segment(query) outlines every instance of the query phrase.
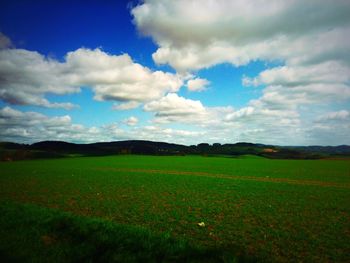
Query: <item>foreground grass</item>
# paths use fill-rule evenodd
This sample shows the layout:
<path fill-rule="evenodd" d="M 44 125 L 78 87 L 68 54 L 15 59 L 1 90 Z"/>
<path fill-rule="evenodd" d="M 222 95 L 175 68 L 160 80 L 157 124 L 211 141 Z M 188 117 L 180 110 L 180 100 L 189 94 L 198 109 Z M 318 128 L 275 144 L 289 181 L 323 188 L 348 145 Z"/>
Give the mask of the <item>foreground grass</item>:
<path fill-rule="evenodd" d="M 301 161 L 257 159 L 250 158 L 182 157 L 117 156 L 113 157 L 77 158 L 55 160 L 0 163 L 0 200 L 30 203 L 71 212 L 75 214 L 106 219 L 119 224 L 139 226 L 160 235 L 168 234 L 178 240 L 187 240 L 189 244 L 211 249 L 229 251 L 233 254 L 248 254 L 273 262 L 297 261 L 302 262 L 348 262 L 350 251 L 350 166 L 348 161 L 327 160 Z M 205 222 L 205 227 L 198 227 L 197 222 Z"/>
<path fill-rule="evenodd" d="M 0 204 L 0 257 L 2 262 L 234 262 L 245 258 L 234 258 L 228 254 L 218 251 L 198 248 L 190 245 L 186 242 L 176 240 L 164 235 L 154 235 L 145 229 L 117 224 L 104 220 L 75 216 L 71 214 L 31 205 L 23 205 L 7 202 Z"/>

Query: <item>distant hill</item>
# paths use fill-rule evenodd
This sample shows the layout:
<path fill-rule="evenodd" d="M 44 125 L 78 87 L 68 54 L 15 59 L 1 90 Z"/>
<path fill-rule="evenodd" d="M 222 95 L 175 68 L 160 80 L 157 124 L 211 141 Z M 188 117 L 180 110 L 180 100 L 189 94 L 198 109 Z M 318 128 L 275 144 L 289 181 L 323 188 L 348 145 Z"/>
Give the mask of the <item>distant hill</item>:
<path fill-rule="evenodd" d="M 350 146 L 345 145 L 335 146 L 295 146 L 291 147 L 285 146 L 278 146 L 241 142 L 233 144 L 225 144 L 215 143 L 211 145 L 207 143 L 203 143 L 189 146 L 168 143 L 139 140 L 128 140 L 126 141 L 102 142 L 87 144 L 78 144 L 61 141 L 44 141 L 31 144 L 20 144 L 9 142 L 0 142 L 0 160 L 16 160 L 46 158 L 55 158 L 71 156 L 96 156 L 126 154 L 157 155 L 199 155 L 214 156 L 218 155 L 225 156 L 236 156 L 249 154 L 276 159 L 314 159 L 330 157 L 350 156 Z"/>

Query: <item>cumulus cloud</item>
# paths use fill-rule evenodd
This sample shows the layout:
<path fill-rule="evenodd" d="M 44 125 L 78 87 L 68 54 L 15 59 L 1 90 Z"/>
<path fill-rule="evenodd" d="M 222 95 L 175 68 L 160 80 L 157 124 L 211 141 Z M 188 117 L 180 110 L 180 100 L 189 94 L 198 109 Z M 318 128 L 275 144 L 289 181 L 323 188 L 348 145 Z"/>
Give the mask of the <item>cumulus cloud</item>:
<path fill-rule="evenodd" d="M 178 123 L 191 125 L 213 137 L 213 134 L 222 134 L 220 141 L 227 139 L 229 140 L 238 137 L 242 134 L 247 134 L 249 130 L 262 130 L 262 126 L 268 135 L 269 131 L 278 129 L 279 131 L 286 130 L 297 129 L 300 124 L 299 113 L 292 107 L 288 108 L 284 107 L 280 108 L 266 107 L 265 102 L 260 100 L 258 101 L 252 101 L 251 105 L 236 110 L 231 107 L 206 107 L 199 101 L 188 99 L 181 97 L 176 94 L 169 94 L 159 100 L 149 102 L 144 106 L 144 110 L 155 114 L 153 121 L 158 124 Z M 249 141 L 255 141 L 257 138 L 251 137 Z M 280 126 L 283 128 L 278 128 Z"/>
<path fill-rule="evenodd" d="M 191 100 L 179 96 L 175 93 L 169 93 L 164 97 L 158 100 L 152 101 L 144 105 L 144 111 L 155 112 L 156 121 L 165 123 L 170 122 L 191 122 L 195 119 L 199 119 L 206 115 L 206 110 L 200 101 Z"/>
<path fill-rule="evenodd" d="M 137 108 L 140 104 L 139 102 L 133 101 L 128 101 L 130 102 L 118 103 L 113 105 L 112 109 L 117 110 L 127 110 Z"/>
<path fill-rule="evenodd" d="M 70 103 L 51 103 L 43 96 L 48 93 L 61 95 L 70 93 L 79 92 L 79 88 L 70 84 L 66 79 L 62 77 L 62 73 L 64 70 L 63 64 L 45 57 L 36 52 L 19 49 L 4 49 L 0 51 L 0 99 L 11 104 L 28 105 L 35 105 L 47 107 L 54 107 L 71 108 L 74 106 Z"/>
<path fill-rule="evenodd" d="M 124 120 L 124 123 L 129 126 L 135 126 L 138 122 L 139 121 L 138 118 L 137 118 L 133 116 L 130 117 Z"/>
<path fill-rule="evenodd" d="M 169 93 L 164 97 L 157 101 L 153 101 L 146 104 L 144 108 L 147 111 L 154 111 L 161 112 L 161 115 L 184 115 L 199 114 L 205 110 L 205 109 L 200 101 L 196 101 L 184 98 L 179 96 L 175 93 Z"/>
<path fill-rule="evenodd" d="M 6 106 L 0 110 L 0 141 L 6 141 L 31 143 L 50 139 L 80 143 L 86 143 L 100 141 L 104 141 L 119 140 L 125 137 L 125 132 L 118 127 L 118 125 L 114 124 L 105 125 L 100 127 L 87 127 L 83 125 L 74 123 L 69 115 L 57 116 L 48 116 L 41 113 L 30 111 L 22 111 Z"/>
<path fill-rule="evenodd" d="M 206 87 L 211 83 L 207 80 L 202 78 L 194 78 L 196 79 L 192 79 L 188 80 L 187 85 L 188 90 L 193 91 L 202 91 L 206 89 Z"/>
<path fill-rule="evenodd" d="M 161 71 L 152 71 L 148 68 L 134 62 L 128 54 L 116 55 L 108 54 L 98 48 L 94 50 L 83 48 L 67 53 L 64 63 L 41 55 L 37 52 L 20 49 L 4 49 L 0 50 L 0 99 L 10 104 L 29 105 L 34 105 L 53 108 L 58 107 L 69 109 L 75 106 L 70 103 L 51 103 L 44 97 L 48 94 L 62 95 L 79 92 L 82 86 L 90 87 L 94 93 L 94 99 L 102 101 L 108 100 L 121 102 L 114 108 L 123 110 L 137 107 L 139 103 L 157 99 L 169 92 L 177 92 L 183 83 L 181 76 Z"/>
<path fill-rule="evenodd" d="M 350 49 L 346 44 L 349 40 L 348 27 L 350 20 L 348 14 L 350 10 L 349 1 L 341 0 L 330 2 L 326 0 L 313 0 L 305 2 L 300 0 L 286 1 L 264 1 L 244 0 L 228 1 L 224 0 L 214 1 L 208 0 L 188 1 L 184 0 L 174 1 L 146 0 L 131 11 L 135 22 L 140 32 L 147 36 L 151 36 L 160 47 L 152 56 L 157 63 L 168 63 L 179 71 L 184 71 L 209 67 L 216 64 L 227 62 L 237 65 L 243 65 L 257 59 L 282 59 L 298 61 L 305 61 L 319 60 L 331 53 L 343 54 Z M 326 45 L 321 41 L 327 38 Z"/>
<path fill-rule="evenodd" d="M 69 76 L 70 81 L 80 86 L 83 85 L 91 86 L 95 94 L 95 99 L 100 100 L 108 100 L 124 102 L 143 102 L 159 98 L 168 92 L 177 92 L 182 85 L 182 81 L 180 77 L 176 75 L 159 71 L 152 71 L 146 67 L 132 61 L 129 55 L 125 54 L 117 56 L 108 54 L 99 49 L 91 50 L 82 48 L 73 52 L 69 52 L 66 57 L 66 63 L 69 69 L 75 72 Z"/>
<path fill-rule="evenodd" d="M 237 66 L 243 65 L 256 60 L 279 61 L 284 65 L 265 70 L 255 77 L 244 76 L 242 80 L 244 86 L 264 86 L 262 98 L 250 102 L 250 106 L 262 108 L 269 110 L 296 107 L 301 105 L 324 102 L 331 103 L 337 100 L 350 100 L 349 78 L 350 74 L 350 37 L 350 1 L 340 0 L 331 2 L 324 0 L 313 0 L 305 2 L 300 0 L 286 1 L 262 1 L 244 0 L 228 1 L 224 0 L 214 1 L 209 0 L 199 1 L 170 1 L 146 0 L 132 10 L 134 21 L 140 32 L 147 36 L 151 36 L 160 48 L 153 54 L 154 61 L 161 64 L 167 63 L 180 72 L 186 72 L 210 67 L 216 64 L 227 62 Z"/>
<path fill-rule="evenodd" d="M 261 103 L 254 103 L 225 115 L 224 122 L 232 123 L 240 132 L 235 131 L 235 137 L 240 141 L 255 141 L 274 144 L 280 144 L 283 138 L 288 138 L 290 135 L 293 139 L 293 143 L 306 143 L 303 141 L 304 135 L 300 130 L 301 122 L 299 113 L 292 107 L 288 108 L 268 107 L 263 102 L 259 101 Z"/>
<path fill-rule="evenodd" d="M 246 108 L 241 108 L 241 109 L 228 114 L 225 116 L 225 120 L 228 121 L 238 119 L 244 117 L 249 116 L 253 114 L 255 110 L 253 107 L 244 107 Z"/>
<path fill-rule="evenodd" d="M 158 125 L 154 126 L 145 126 L 134 131 L 136 133 L 134 137 L 145 140 L 158 141 L 160 137 L 164 141 L 183 144 L 188 144 L 196 142 L 200 142 L 200 138 L 206 133 L 202 131 L 187 130 L 183 129 L 166 128 Z"/>
<path fill-rule="evenodd" d="M 320 120 L 318 115 L 322 114 L 322 109 L 314 110 L 315 114 L 312 114 L 312 110 L 307 113 L 305 111 L 305 106 L 311 107 L 319 104 L 330 105 L 339 102 L 345 102 L 350 100 L 350 88 L 349 84 L 350 78 L 350 67 L 339 61 L 329 61 L 318 64 L 305 66 L 300 66 L 288 65 L 265 70 L 260 73 L 257 77 L 253 78 L 243 77 L 243 84 L 247 86 L 267 86 L 263 89 L 261 98 L 252 101 L 248 104 L 255 109 L 274 112 L 285 113 L 284 115 L 295 116 L 299 115 L 299 121 L 300 125 L 312 127 L 312 121 L 307 124 L 300 121 L 300 119 L 307 118 L 302 115 L 310 116 L 315 120 Z"/>
<path fill-rule="evenodd" d="M 259 140 L 274 143 L 283 142 L 285 137 L 292 137 L 294 143 L 322 142 L 322 139 L 330 141 L 330 137 L 322 136 L 322 132 L 328 133 L 329 127 L 343 127 L 334 119 L 344 118 L 343 122 L 347 119 L 345 111 L 322 114 L 322 108 L 314 106 L 322 104 L 330 106 L 337 102 L 345 103 L 350 100 L 350 21 L 350 2 L 345 0 L 332 1 L 320 0 L 303 1 L 299 0 L 287 1 L 223 0 L 213 1 L 209 0 L 177 1 L 146 0 L 132 10 L 134 21 L 139 31 L 146 36 L 152 37 L 159 47 L 152 57 L 157 64 L 168 64 L 180 72 L 191 72 L 222 63 L 230 63 L 236 66 L 241 66 L 257 60 L 266 61 L 278 61 L 279 66 L 265 69 L 256 76 L 243 76 L 242 81 L 243 85 L 261 88 L 261 96 L 239 109 L 229 111 L 221 121 L 230 124 L 235 129 L 240 129 L 240 132 L 232 131 L 233 139 L 255 141 Z M 339 134 L 339 138 L 346 141 L 345 136 Z M 315 139 L 312 135 L 319 135 L 320 140 Z M 206 112 L 213 111 L 209 107 Z"/>
<path fill-rule="evenodd" d="M 258 77 L 250 78 L 245 76 L 243 79 L 243 84 L 246 86 L 273 85 L 281 85 L 291 87 L 320 83 L 325 84 L 345 84 L 350 81 L 350 68 L 342 63 L 338 61 L 328 61 L 320 64 L 305 66 L 283 66 L 277 67 L 270 69 L 265 70 L 259 73 Z"/>
<path fill-rule="evenodd" d="M 141 127 L 133 126 L 138 123 L 137 117 L 132 117 L 118 123 L 112 123 L 103 125 L 99 127 L 87 127 L 83 125 L 73 123 L 72 119 L 69 115 L 57 116 L 52 117 L 36 112 L 29 111 L 25 112 L 6 106 L 0 110 L 0 140 L 25 143 L 31 143 L 48 139 L 53 140 L 61 140 L 79 143 L 86 143 L 100 141 L 129 140 L 132 139 L 163 141 L 188 144 L 199 139 L 204 132 L 189 130 L 169 128 L 158 126 L 145 126 Z M 123 129 L 120 124 L 125 123 L 132 126 L 128 129 Z"/>
<path fill-rule="evenodd" d="M 50 139 L 76 141 L 94 141 L 94 128 L 85 128 L 84 126 L 72 123 L 71 117 L 67 115 L 61 116 L 50 117 L 40 113 L 34 112 L 23 112 L 7 106 L 0 110 L 0 136 L 1 140 L 6 141 L 32 142 Z"/>
<path fill-rule="evenodd" d="M 311 144 L 339 144 L 339 137 L 343 143 L 350 143 L 348 133 L 350 127 L 349 112 L 345 110 L 325 114 L 320 121 L 310 124 L 303 121 L 301 123 L 293 122 L 293 120 L 298 121 L 298 116 L 287 116 L 284 111 L 265 111 L 261 109 L 239 109 L 235 111 L 231 108 L 206 108 L 207 115 L 189 127 L 180 128 L 166 127 L 158 123 L 146 126 L 133 126 L 123 129 L 126 120 L 103 125 L 99 127 L 89 127 L 74 123 L 70 115 L 56 116 L 49 116 L 36 112 L 23 112 L 7 106 L 0 110 L 0 137 L 2 141 L 9 141 L 30 143 L 49 139 L 83 143 L 102 141 L 137 139 L 181 143 L 189 145 L 203 142 L 216 143 L 214 142 L 229 143 L 240 141 L 247 141 L 263 143 L 290 145 Z M 232 116 L 224 120 L 225 116 Z"/>
<path fill-rule="evenodd" d="M 187 127 L 189 135 L 194 131 L 201 134 L 202 136 L 198 138 L 192 137 L 191 136 L 187 138 L 187 143 L 190 144 L 202 142 L 232 142 L 235 138 L 235 134 L 241 133 L 241 131 L 237 129 L 237 123 L 226 120 L 226 116 L 232 114 L 235 110 L 231 107 L 205 107 L 200 101 L 188 99 L 181 97 L 176 94 L 169 94 L 159 100 L 152 101 L 144 106 L 144 110 L 150 112 L 154 113 L 154 117 L 152 121 L 155 125 L 170 125 L 175 123 Z"/>
<path fill-rule="evenodd" d="M 338 61 L 330 61 L 319 64 L 306 66 L 283 66 L 265 70 L 260 73 L 257 77 L 253 78 L 243 77 L 243 84 L 247 86 L 251 86 L 268 85 L 264 95 L 271 94 L 271 89 L 277 94 L 283 94 L 291 96 L 299 94 L 304 94 L 305 100 L 312 101 L 319 101 L 339 99 L 343 100 L 350 99 L 350 88 L 349 84 L 350 80 L 350 67 Z"/>
<path fill-rule="evenodd" d="M 155 113 L 153 121 L 156 124 L 167 124 L 176 123 L 188 125 L 196 128 L 196 130 L 202 132 L 206 141 L 211 142 L 253 141 L 253 142 L 276 143 L 280 142 L 282 138 L 289 135 L 300 142 L 302 141 L 302 134 L 300 131 L 301 120 L 298 112 L 293 107 L 287 108 L 267 108 L 263 101 L 253 102 L 250 105 L 236 110 L 231 107 L 206 107 L 201 102 L 181 97 L 176 94 L 169 94 L 159 100 L 152 101 L 144 106 L 144 110 Z"/>

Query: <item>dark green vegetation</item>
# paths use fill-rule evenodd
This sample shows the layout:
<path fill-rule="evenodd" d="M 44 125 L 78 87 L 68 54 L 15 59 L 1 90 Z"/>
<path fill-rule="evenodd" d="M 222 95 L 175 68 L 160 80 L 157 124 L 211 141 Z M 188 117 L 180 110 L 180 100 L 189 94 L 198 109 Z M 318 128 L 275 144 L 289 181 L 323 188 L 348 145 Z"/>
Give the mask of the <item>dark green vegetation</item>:
<path fill-rule="evenodd" d="M 96 249 L 92 244 L 104 244 L 100 247 L 123 247 L 122 257 L 130 258 L 140 249 L 140 254 L 157 261 L 159 255 L 154 244 L 160 244 L 163 257 L 171 261 L 174 255 L 192 260 L 203 261 L 202 255 L 207 255 L 208 261 L 228 261 L 231 254 L 246 259 L 254 258 L 271 262 L 299 261 L 304 262 L 348 262 L 350 250 L 350 163 L 346 160 L 274 160 L 253 156 L 243 156 L 239 158 L 229 158 L 190 156 L 124 156 L 69 158 L 50 160 L 38 160 L 0 163 L 0 198 L 3 202 L 0 215 L 2 227 L 0 252 L 9 257 L 29 245 L 28 254 L 37 251 L 46 257 L 73 255 L 68 252 L 62 252 L 82 246 L 82 256 L 94 257 Z M 70 212 L 83 217 L 75 217 L 39 209 L 31 206 L 16 207 L 12 202 L 36 205 Z M 63 229 L 55 228 L 55 216 L 70 218 Z M 26 225 L 34 225 L 31 229 L 33 242 L 21 237 Z M 64 242 L 59 250 L 54 247 L 62 232 Z M 111 234 L 106 237 L 99 234 L 105 226 Z M 125 226 L 125 234 L 118 234 L 121 225 Z M 53 238 L 53 245 L 46 248 L 45 243 L 50 243 Z M 205 222 L 205 227 L 197 226 L 199 222 Z M 99 221 L 88 217 L 99 218 L 109 221 Z M 113 235 L 123 237 L 113 241 Z M 120 244 L 125 239 L 130 246 Z M 111 253 L 110 259 L 119 255 Z M 20 218 L 29 218 L 24 223 Z M 14 232 L 19 236 L 14 239 Z M 36 215 L 38 224 L 34 223 Z M 151 231 L 146 236 L 145 231 Z"/>
<path fill-rule="evenodd" d="M 31 205 L 22 205 L 14 203 L 1 203 L 0 208 L 0 249 L 0 257 L 3 262 L 150 262 L 154 261 L 161 262 L 222 262 L 233 259 L 219 251 L 200 249 L 189 245 L 183 241 L 178 241 L 164 235 L 154 235 L 145 229 L 117 224 L 109 221 L 76 216 L 50 209 L 46 209 Z"/>
<path fill-rule="evenodd" d="M 345 145 L 330 147 L 317 146 L 299 147 L 287 147 L 248 143 L 224 144 L 215 143 L 212 145 L 205 143 L 189 146 L 161 142 L 141 141 L 121 141 L 100 143 L 84 144 L 77 144 L 58 141 L 47 141 L 35 143 L 30 145 L 5 142 L 0 143 L 0 160 L 4 161 L 47 158 L 55 158 L 71 156 L 99 156 L 129 154 L 156 155 L 191 155 L 220 156 L 237 156 L 249 154 L 274 159 L 317 159 L 331 157 L 350 157 L 350 146 Z"/>

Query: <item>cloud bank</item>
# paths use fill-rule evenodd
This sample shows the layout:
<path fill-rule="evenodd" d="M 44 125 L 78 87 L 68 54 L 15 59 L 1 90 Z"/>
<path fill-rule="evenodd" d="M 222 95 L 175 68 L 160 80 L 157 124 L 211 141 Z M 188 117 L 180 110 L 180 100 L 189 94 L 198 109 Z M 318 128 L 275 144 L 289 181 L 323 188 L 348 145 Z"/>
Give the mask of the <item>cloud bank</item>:
<path fill-rule="evenodd" d="M 349 1 L 343 0 L 330 1 L 324 0 L 313 0 L 307 1 L 297 0 L 281 1 L 277 0 L 267 1 L 245 0 L 220 0 L 216 1 L 206 0 L 185 0 L 173 1 L 147 0 L 132 10 L 135 23 L 141 33 L 154 39 L 160 48 L 153 54 L 154 61 L 161 64 L 168 63 L 179 71 L 184 71 L 205 68 L 219 63 L 228 62 L 237 66 L 246 64 L 257 59 L 282 59 L 287 60 L 291 63 L 307 63 L 324 61 L 329 56 L 343 58 L 349 62 L 348 46 L 349 38 L 349 18 L 350 5 Z"/>
<path fill-rule="evenodd" d="M 129 109 L 138 106 L 138 103 L 148 101 L 159 98 L 169 92 L 176 92 L 183 85 L 181 78 L 175 74 L 168 73 L 161 71 L 152 71 L 146 67 L 134 62 L 128 54 L 118 55 L 110 55 L 98 48 L 94 50 L 83 48 L 67 53 L 64 62 L 60 62 L 51 58 L 46 57 L 34 51 L 30 51 L 22 49 L 11 49 L 7 48 L 0 51 L 0 99 L 10 104 L 27 105 L 34 105 L 52 108 L 57 107 L 69 109 L 75 106 L 70 103 L 51 103 L 44 96 L 50 94 L 61 95 L 80 92 L 80 87 L 90 87 L 94 93 L 94 98 L 99 101 L 116 101 L 122 103 L 115 109 Z"/>
<path fill-rule="evenodd" d="M 135 139 L 159 141 L 159 137 L 163 140 L 176 143 L 187 143 L 190 141 L 197 140 L 203 132 L 190 131 L 186 130 L 170 128 L 165 128 L 158 125 L 148 126 L 137 126 L 138 120 L 136 117 L 132 116 L 122 121 L 108 124 L 97 127 L 95 126 L 89 127 L 79 124 L 73 123 L 72 119 L 69 115 L 57 116 L 51 117 L 37 112 L 29 111 L 25 112 L 6 106 L 0 110 L 0 137 L 2 141 L 8 141 L 26 143 L 31 143 L 46 140 L 59 140 L 78 143 L 89 143 L 99 141 L 126 140 Z M 128 128 L 122 128 L 126 124 Z"/>

